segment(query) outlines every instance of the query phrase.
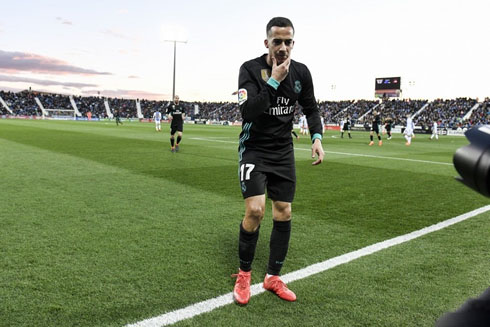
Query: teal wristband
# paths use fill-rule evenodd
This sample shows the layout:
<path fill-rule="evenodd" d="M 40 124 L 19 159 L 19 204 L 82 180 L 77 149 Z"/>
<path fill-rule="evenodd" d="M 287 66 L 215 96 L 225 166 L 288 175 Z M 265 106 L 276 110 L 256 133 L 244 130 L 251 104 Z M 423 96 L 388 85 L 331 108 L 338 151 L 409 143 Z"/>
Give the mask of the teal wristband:
<path fill-rule="evenodd" d="M 320 139 L 321 142 L 322 138 L 322 135 L 318 133 L 316 133 L 312 136 L 311 140 L 313 144 L 315 140 L 316 139 Z"/>
<path fill-rule="evenodd" d="M 277 90 L 280 84 L 280 82 L 279 82 L 273 78 L 271 77 L 270 77 L 267 82 L 267 84 L 268 84 L 274 88 L 276 90 Z"/>

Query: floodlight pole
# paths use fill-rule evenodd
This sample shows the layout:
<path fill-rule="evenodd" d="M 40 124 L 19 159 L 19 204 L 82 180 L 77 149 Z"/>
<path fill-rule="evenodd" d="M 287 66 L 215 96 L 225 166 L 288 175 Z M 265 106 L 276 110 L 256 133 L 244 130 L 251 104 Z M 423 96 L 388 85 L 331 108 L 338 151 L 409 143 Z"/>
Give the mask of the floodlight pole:
<path fill-rule="evenodd" d="M 174 56 L 173 75 L 173 87 L 172 98 L 171 100 L 173 101 L 175 97 L 175 87 L 176 69 L 176 44 L 179 43 L 187 43 L 187 41 L 171 40 L 165 40 L 165 42 L 173 42 L 174 46 Z"/>

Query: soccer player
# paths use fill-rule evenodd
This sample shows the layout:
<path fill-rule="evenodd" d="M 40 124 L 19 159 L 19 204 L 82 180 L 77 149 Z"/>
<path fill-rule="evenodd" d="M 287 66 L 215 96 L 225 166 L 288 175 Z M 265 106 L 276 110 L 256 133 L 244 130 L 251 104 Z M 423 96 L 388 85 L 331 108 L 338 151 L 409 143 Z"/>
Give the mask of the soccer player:
<path fill-rule="evenodd" d="M 379 130 L 379 127 L 381 123 L 380 113 L 376 111 L 373 111 L 373 117 L 372 124 L 370 132 L 370 141 L 369 146 L 371 146 L 374 144 L 373 137 L 374 131 L 377 135 L 378 141 L 378 145 L 381 146 L 382 146 L 382 142 Z"/>
<path fill-rule="evenodd" d="M 406 127 L 404 131 L 404 136 L 407 142 L 406 143 L 407 146 L 410 146 L 412 137 L 414 134 L 414 124 L 413 122 L 410 114 L 407 114 L 407 123 Z"/>
<path fill-rule="evenodd" d="M 322 132 L 319 110 L 315 99 L 311 74 L 305 65 L 291 59 L 291 51 L 294 45 L 294 27 L 289 19 L 282 17 L 275 17 L 270 20 L 266 28 L 267 39 L 263 42 L 269 53 L 246 62 L 240 67 L 238 100 L 243 121 L 239 142 L 239 173 L 240 185 L 245 204 L 245 213 L 239 228 L 239 270 L 233 292 L 234 300 L 243 306 L 249 302 L 252 266 L 261 222 L 264 216 L 266 200 L 265 189 L 272 202 L 273 225 L 270 240 L 270 249 L 268 265 L 263 287 L 286 301 L 296 301 L 296 296 L 279 277 L 288 250 L 291 231 L 291 206 L 294 196 L 296 183 L 294 149 L 291 135 L 296 101 L 302 106 L 308 120 L 312 145 L 312 158 L 319 157 L 311 164 L 318 165 L 323 161 Z"/>
<path fill-rule="evenodd" d="M 344 121 L 341 134 L 341 138 L 343 138 L 344 132 L 347 131 L 350 140 L 352 137 L 350 132 L 351 126 L 351 119 L 349 115 L 345 121 Z"/>
<path fill-rule="evenodd" d="M 387 134 L 388 135 L 387 140 L 391 140 L 392 136 L 391 130 L 392 128 L 392 122 L 393 122 L 391 117 L 387 117 L 384 122 L 385 122 L 385 130 Z"/>
<path fill-rule="evenodd" d="M 431 139 L 433 139 L 435 137 L 437 141 L 438 139 L 438 122 L 435 120 L 434 119 L 432 130 L 432 134 L 430 138 Z"/>
<path fill-rule="evenodd" d="M 161 117 L 162 117 L 161 113 L 158 109 L 154 112 L 153 117 L 155 123 L 155 127 L 157 132 L 161 131 Z"/>
<path fill-rule="evenodd" d="M 118 109 L 117 108 L 114 112 L 114 114 L 116 121 L 116 122 L 117 127 L 120 123 L 121 125 L 123 124 L 120 118 L 120 113 Z"/>
<path fill-rule="evenodd" d="M 308 135 L 308 124 L 306 116 L 303 114 L 300 118 L 299 122 L 300 126 L 300 133 L 304 135 Z"/>
<path fill-rule="evenodd" d="M 170 104 L 167 108 L 167 113 L 171 122 L 170 138 L 171 150 L 172 153 L 179 151 L 179 146 L 182 139 L 183 127 L 183 120 L 185 117 L 184 107 L 180 103 L 180 99 L 178 95 L 175 95 L 173 104 Z M 177 132 L 177 138 L 175 141 L 175 135 Z"/>

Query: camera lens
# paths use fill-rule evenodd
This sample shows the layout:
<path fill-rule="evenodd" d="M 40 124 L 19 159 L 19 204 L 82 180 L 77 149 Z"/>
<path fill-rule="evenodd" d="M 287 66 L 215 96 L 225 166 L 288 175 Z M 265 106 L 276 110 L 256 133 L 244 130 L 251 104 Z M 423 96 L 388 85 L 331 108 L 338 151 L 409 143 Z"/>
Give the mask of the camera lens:
<path fill-rule="evenodd" d="M 453 158 L 453 162 L 456 169 L 462 178 L 461 181 L 466 185 L 486 196 L 490 196 L 490 149 L 484 150 L 480 147 L 471 144 L 461 148 L 459 148 L 456 152 Z"/>

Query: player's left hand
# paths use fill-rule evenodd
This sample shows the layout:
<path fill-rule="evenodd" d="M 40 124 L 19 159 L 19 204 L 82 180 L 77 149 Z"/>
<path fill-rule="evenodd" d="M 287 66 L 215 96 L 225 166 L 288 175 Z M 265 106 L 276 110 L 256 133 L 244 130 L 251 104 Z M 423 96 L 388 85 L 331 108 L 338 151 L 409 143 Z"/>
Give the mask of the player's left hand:
<path fill-rule="evenodd" d="M 312 158 L 315 158 L 315 156 L 318 156 L 318 159 L 311 164 L 313 165 L 318 165 L 322 163 L 323 161 L 324 156 L 324 152 L 321 141 L 320 139 L 315 139 L 315 140 L 312 146 Z"/>

